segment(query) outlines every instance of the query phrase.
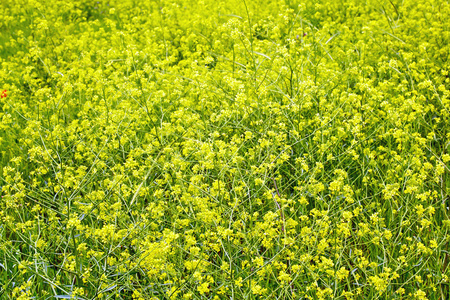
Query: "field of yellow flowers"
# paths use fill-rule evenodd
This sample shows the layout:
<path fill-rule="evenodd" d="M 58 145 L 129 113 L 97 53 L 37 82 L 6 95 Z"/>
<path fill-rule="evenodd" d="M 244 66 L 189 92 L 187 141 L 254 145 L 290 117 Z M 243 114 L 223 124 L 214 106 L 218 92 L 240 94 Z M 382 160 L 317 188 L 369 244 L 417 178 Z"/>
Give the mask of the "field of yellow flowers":
<path fill-rule="evenodd" d="M 2 0 L 0 6 L 0 209 L 0 299 L 215 299 L 450 299 L 450 2 L 445 0 L 147 0 Z"/>

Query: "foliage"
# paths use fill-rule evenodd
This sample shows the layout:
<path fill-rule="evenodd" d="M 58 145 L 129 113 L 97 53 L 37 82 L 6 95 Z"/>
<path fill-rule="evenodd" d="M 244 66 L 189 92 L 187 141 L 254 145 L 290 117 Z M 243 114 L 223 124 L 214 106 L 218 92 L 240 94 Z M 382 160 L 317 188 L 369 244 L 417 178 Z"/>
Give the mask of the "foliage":
<path fill-rule="evenodd" d="M 449 299 L 450 67 L 450 3 L 443 0 L 387 0 L 249 1 L 239 0 L 197 1 L 75 0 L 71 1 L 3 0 L 0 5 L 0 78 L 4 92 L 0 100 L 0 299 Z"/>

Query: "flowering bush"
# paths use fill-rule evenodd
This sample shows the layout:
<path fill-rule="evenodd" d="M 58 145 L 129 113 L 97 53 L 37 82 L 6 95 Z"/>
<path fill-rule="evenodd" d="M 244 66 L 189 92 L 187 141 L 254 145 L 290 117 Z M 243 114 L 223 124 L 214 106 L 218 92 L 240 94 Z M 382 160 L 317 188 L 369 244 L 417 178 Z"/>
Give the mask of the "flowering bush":
<path fill-rule="evenodd" d="M 4 90 L 0 98 L 0 283 L 0 299 L 449 299 L 450 161 L 450 4 L 443 0 L 401 0 L 235 1 L 189 1 L 75 0 L 71 1 L 3 0 L 0 5 L 0 81 Z"/>

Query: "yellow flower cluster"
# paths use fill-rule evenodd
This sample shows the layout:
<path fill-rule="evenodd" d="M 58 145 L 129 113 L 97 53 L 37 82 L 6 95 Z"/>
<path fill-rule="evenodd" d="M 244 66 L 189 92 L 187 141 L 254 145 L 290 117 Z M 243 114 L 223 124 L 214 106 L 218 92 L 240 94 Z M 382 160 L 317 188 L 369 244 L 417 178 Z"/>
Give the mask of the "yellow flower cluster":
<path fill-rule="evenodd" d="M 0 7 L 0 121 L 0 299 L 435 299 L 449 299 L 450 251 L 450 3 L 444 0 L 318 0 L 314 1 L 176 0 L 157 1 L 111 0 L 1 0 Z"/>

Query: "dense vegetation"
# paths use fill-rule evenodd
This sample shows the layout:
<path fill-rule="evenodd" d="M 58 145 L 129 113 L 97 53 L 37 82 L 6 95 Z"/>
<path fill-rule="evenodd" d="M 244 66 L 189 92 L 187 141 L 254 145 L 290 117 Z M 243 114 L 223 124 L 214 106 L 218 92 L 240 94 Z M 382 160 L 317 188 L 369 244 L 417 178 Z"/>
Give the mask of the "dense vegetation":
<path fill-rule="evenodd" d="M 0 91 L 0 141 L 0 299 L 432 299 L 449 299 L 450 161 L 450 2 L 442 0 L 319 0 L 315 1 L 173 0 L 161 1 L 109 0 L 2 0 L 0 6 Z"/>

